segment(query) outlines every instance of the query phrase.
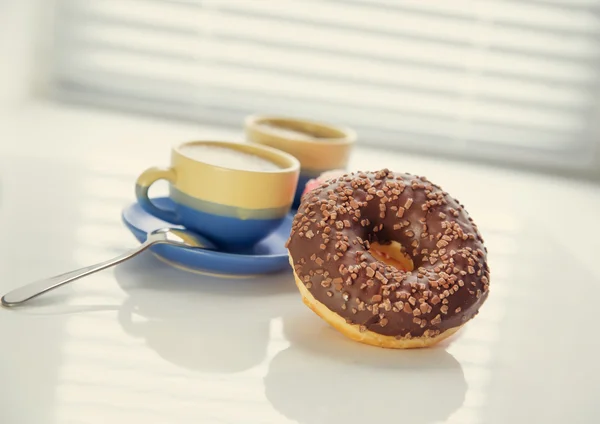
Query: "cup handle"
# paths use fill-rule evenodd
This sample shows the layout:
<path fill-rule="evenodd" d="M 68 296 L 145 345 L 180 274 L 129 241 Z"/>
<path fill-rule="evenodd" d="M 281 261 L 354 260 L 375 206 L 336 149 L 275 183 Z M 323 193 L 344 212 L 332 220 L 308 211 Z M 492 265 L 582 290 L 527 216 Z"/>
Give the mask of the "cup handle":
<path fill-rule="evenodd" d="M 158 218 L 175 224 L 180 224 L 178 216 L 174 210 L 163 209 L 156 206 L 148 197 L 148 191 L 152 184 L 159 180 L 163 179 L 173 184 L 175 183 L 177 178 L 175 170 L 172 168 L 165 168 L 153 167 L 144 171 L 138 178 L 136 182 L 136 193 L 137 201 L 144 210 Z"/>

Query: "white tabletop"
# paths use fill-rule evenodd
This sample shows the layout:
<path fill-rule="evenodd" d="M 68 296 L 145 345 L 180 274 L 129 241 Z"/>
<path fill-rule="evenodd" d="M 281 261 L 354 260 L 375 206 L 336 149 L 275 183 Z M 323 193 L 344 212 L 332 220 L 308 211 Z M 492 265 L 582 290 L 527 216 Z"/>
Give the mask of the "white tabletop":
<path fill-rule="evenodd" d="M 304 307 L 289 272 L 253 280 L 219 280 L 174 270 L 146 254 L 125 264 L 81 280 L 18 309 L 0 309 L 0 421 L 4 424 L 103 423 L 320 423 L 376 423 L 380 422 L 490 424 L 529 423 L 600 423 L 597 309 L 600 298 L 600 231 L 597 223 L 600 207 L 600 188 L 584 183 L 359 148 L 353 157 L 352 169 L 390 168 L 425 175 L 461 200 L 480 227 L 490 253 L 491 293 L 480 314 L 451 340 L 433 349 L 410 351 L 383 350 L 348 341 Z M 242 139 L 238 132 L 38 103 L 3 112 L 0 128 L 0 291 L 5 292 L 25 283 L 109 258 L 137 243 L 120 221 L 121 208 L 133 201 L 134 177 L 147 166 L 168 164 L 169 146 L 180 141 L 207 138 Z"/>

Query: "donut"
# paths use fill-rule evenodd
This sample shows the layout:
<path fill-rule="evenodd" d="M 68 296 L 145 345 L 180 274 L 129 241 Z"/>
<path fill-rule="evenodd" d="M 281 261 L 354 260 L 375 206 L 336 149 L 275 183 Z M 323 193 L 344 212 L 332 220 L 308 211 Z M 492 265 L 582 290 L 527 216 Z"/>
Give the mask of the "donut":
<path fill-rule="evenodd" d="M 343 170 L 337 170 L 333 170 L 327 171 L 319 175 L 318 177 L 308 180 L 302 194 L 303 196 L 308 192 L 320 186 L 321 184 L 329 179 L 340 177 L 347 172 Z"/>
<path fill-rule="evenodd" d="M 293 221 L 291 232 L 286 244 L 297 287 L 305 304 L 324 320 L 344 335 L 356 341 L 385 348 L 417 348 L 431 346 L 452 335 L 476 315 L 488 296 L 490 275 L 487 259 L 487 250 L 480 232 L 462 204 L 425 177 L 383 169 L 375 172 L 357 172 L 326 180 L 305 194 Z"/>

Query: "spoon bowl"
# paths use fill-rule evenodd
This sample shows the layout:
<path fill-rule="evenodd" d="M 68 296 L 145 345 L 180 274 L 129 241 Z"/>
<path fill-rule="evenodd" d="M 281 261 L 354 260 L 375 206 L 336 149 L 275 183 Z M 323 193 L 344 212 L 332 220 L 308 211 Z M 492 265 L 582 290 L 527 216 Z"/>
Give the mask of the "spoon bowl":
<path fill-rule="evenodd" d="M 150 242 L 152 244 L 164 244 L 181 245 L 182 247 L 195 248 L 201 248 L 211 250 L 216 250 L 216 245 L 204 237 L 184 229 L 172 228 L 162 228 L 149 233 L 146 243 Z"/>

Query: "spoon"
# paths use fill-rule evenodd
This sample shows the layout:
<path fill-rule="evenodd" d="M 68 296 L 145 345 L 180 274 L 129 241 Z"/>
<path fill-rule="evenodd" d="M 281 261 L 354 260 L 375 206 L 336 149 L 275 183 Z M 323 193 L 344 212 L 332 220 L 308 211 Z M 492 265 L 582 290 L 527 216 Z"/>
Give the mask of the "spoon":
<path fill-rule="evenodd" d="M 200 236 L 184 230 L 172 228 L 164 228 L 153 231 L 149 234 L 145 242 L 135 249 L 127 252 L 117 257 L 97 264 L 85 267 L 66 273 L 34 282 L 12 291 L 3 296 L 1 300 L 2 305 L 10 307 L 19 305 L 40 295 L 66 284 L 88 275 L 118 264 L 131 258 L 142 252 L 151 246 L 158 244 L 168 244 L 181 247 L 190 248 L 200 248 L 212 250 L 216 248 L 211 242 Z"/>

